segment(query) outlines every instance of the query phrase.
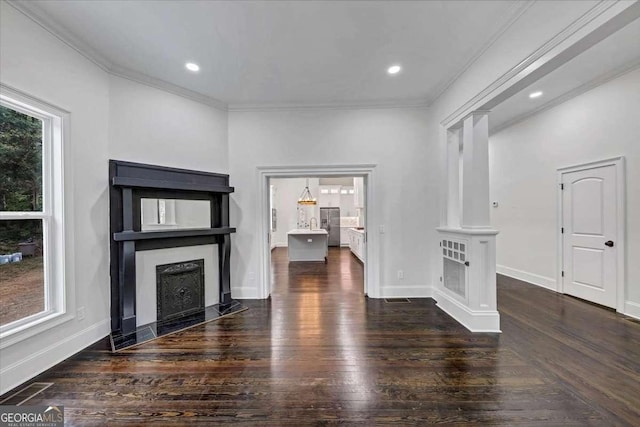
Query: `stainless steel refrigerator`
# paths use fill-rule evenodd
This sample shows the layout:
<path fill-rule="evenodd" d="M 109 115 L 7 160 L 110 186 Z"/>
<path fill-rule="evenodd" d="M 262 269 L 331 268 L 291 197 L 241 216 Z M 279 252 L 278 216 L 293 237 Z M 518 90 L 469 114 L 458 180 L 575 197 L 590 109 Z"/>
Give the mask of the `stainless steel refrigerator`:
<path fill-rule="evenodd" d="M 328 246 L 340 246 L 340 208 L 334 207 L 328 208 L 320 208 L 320 228 L 327 230 L 328 234 Z"/>

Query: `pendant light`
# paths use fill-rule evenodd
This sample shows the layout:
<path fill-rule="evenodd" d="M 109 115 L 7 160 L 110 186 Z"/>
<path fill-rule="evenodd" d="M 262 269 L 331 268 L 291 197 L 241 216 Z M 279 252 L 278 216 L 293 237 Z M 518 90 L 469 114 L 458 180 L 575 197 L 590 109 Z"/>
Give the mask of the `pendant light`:
<path fill-rule="evenodd" d="M 306 186 L 300 196 L 297 203 L 300 205 L 316 205 L 316 199 L 312 197 L 312 196 L 309 189 L 309 179 L 307 178 L 306 182 Z"/>

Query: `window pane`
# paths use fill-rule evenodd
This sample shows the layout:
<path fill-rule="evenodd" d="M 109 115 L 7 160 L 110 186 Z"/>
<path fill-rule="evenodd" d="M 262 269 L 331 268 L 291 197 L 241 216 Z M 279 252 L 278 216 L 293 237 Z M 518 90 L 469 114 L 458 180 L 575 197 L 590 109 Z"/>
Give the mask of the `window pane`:
<path fill-rule="evenodd" d="M 0 326 L 40 312 L 45 309 L 45 300 L 44 273 L 42 251 L 42 245 L 43 237 L 41 220 L 2 220 L 0 224 Z"/>
<path fill-rule="evenodd" d="M 42 133 L 43 125 L 41 120 L 18 112 L 0 105 L 0 211 L 42 211 Z"/>

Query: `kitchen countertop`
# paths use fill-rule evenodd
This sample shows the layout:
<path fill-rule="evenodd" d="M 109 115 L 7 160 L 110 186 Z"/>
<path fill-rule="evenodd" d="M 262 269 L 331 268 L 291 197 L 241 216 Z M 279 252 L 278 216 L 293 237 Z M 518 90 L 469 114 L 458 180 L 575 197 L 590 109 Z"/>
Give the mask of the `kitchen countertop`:
<path fill-rule="evenodd" d="M 355 232 L 361 233 L 364 234 L 365 232 L 365 230 L 363 229 L 359 229 L 351 227 L 350 229 Z"/>
<path fill-rule="evenodd" d="M 291 235 L 302 235 L 317 234 L 324 235 L 328 234 L 327 230 L 321 229 L 312 229 L 314 230 L 306 229 L 293 229 L 286 234 Z"/>

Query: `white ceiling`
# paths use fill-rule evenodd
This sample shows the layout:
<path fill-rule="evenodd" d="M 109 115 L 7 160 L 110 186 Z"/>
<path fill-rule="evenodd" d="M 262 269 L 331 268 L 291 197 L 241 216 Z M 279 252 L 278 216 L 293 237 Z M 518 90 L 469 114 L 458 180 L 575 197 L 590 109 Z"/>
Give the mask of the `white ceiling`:
<path fill-rule="evenodd" d="M 30 0 L 16 3 L 109 69 L 122 74 L 142 74 L 233 105 L 239 105 L 411 103 L 429 104 L 525 5 L 522 1 L 390 1 L 386 2 L 336 1 L 295 2 L 291 1 L 80 1 Z M 202 69 L 197 75 L 185 71 L 184 63 L 188 61 L 198 62 Z M 403 65 L 403 71 L 394 77 L 386 74 L 386 67 L 396 63 Z"/>
<path fill-rule="evenodd" d="M 640 18 L 631 23 L 592 47 L 522 91 L 495 107 L 489 116 L 491 133 L 496 132 L 537 112 L 551 107 L 620 75 L 629 70 L 640 66 Z M 542 91 L 543 95 L 538 98 L 530 99 L 529 94 L 536 91 Z"/>

